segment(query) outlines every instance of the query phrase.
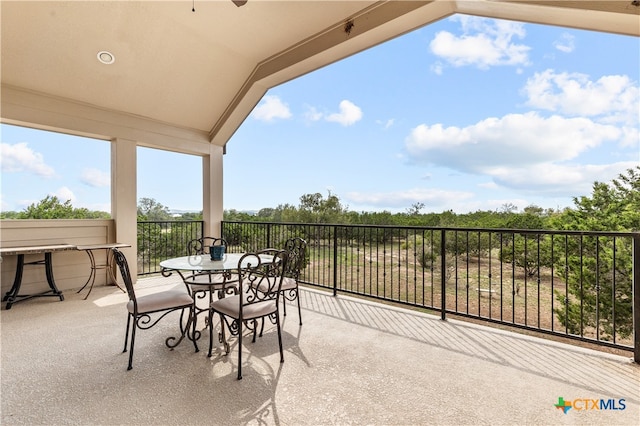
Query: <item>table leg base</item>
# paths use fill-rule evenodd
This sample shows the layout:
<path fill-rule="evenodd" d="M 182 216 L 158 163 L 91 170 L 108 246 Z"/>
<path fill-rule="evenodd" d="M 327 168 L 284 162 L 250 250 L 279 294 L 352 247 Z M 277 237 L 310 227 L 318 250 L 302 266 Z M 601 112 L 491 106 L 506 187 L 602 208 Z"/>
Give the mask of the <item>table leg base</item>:
<path fill-rule="evenodd" d="M 58 297 L 60 301 L 64 301 L 64 297 L 61 291 L 57 287 L 53 275 L 52 259 L 51 252 L 46 252 L 44 255 L 44 260 L 40 260 L 31 262 L 24 262 L 24 254 L 19 254 L 16 268 L 16 272 L 12 288 L 6 293 L 2 300 L 7 302 L 6 307 L 7 310 L 11 309 L 13 304 L 37 297 Z M 50 290 L 34 294 L 19 294 L 23 275 L 23 270 L 25 265 L 44 265 L 47 280 Z"/>
<path fill-rule="evenodd" d="M 86 282 L 77 292 L 79 294 L 89 285 L 88 293 L 84 296 L 84 300 L 87 300 L 94 286 L 97 274 L 97 270 L 105 269 L 108 274 L 106 285 L 115 285 L 126 294 L 126 290 L 119 285 L 117 281 L 117 278 L 113 272 L 113 255 L 110 249 L 107 249 L 107 256 L 105 264 L 97 264 L 93 251 L 94 249 L 85 249 L 86 252 L 90 260 L 91 270 L 90 274 Z"/>
<path fill-rule="evenodd" d="M 60 301 L 64 301 L 64 295 L 60 292 L 55 293 L 52 289 L 44 292 L 35 294 L 27 295 L 19 295 L 13 296 L 7 295 L 3 298 L 3 302 L 7 301 L 6 308 L 7 310 L 11 309 L 12 305 L 20 302 L 34 298 L 41 297 L 59 297 Z"/>

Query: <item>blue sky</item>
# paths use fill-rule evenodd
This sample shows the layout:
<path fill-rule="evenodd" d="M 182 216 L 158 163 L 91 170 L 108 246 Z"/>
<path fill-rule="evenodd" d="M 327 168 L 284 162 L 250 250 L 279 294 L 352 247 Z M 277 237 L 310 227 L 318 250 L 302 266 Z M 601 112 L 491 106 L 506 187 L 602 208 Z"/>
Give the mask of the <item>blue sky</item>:
<path fill-rule="evenodd" d="M 639 38 L 570 29 L 458 15 L 438 22 L 271 89 L 229 141 L 224 162 L 224 209 L 253 210 L 285 204 L 298 205 L 301 194 L 317 193 L 336 195 L 349 210 L 403 212 L 416 203 L 424 203 L 423 212 L 495 210 L 512 203 L 521 209 L 532 204 L 547 208 L 572 207 L 572 197 L 590 194 L 593 181 L 609 181 L 640 162 L 640 43 Z M 57 137 L 2 125 L 2 210 L 19 210 L 51 193 L 82 207 L 109 211 L 109 143 L 102 141 L 79 143 L 67 136 Z M 200 158 L 139 147 L 138 154 L 138 196 L 153 198 L 172 209 L 201 210 Z"/>

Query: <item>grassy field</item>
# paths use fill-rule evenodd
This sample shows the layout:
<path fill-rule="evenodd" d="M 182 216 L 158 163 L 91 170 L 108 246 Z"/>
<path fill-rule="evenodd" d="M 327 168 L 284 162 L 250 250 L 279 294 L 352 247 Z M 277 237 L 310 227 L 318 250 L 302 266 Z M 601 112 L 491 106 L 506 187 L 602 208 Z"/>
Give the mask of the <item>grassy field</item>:
<path fill-rule="evenodd" d="M 458 256 L 447 261 L 445 271 L 446 309 L 480 319 L 488 319 L 525 327 L 532 330 L 551 331 L 561 334 L 569 334 L 554 311 L 558 306 L 557 294 L 568 297 L 565 282 L 549 268 L 541 268 L 532 276 L 526 275 L 524 269 L 499 260 L 499 256 L 494 254 L 484 257 Z M 338 289 L 364 295 L 369 295 L 418 307 L 439 310 L 441 306 L 442 270 L 439 259 L 423 267 L 419 261 L 419 254 L 415 249 L 398 247 L 338 247 L 335 252 L 338 262 L 336 270 L 332 270 L 334 248 L 329 246 L 309 246 L 309 263 L 302 274 L 302 280 L 332 288 L 335 278 Z M 597 339 L 594 329 L 583 328 L 582 336 L 591 339 Z M 617 336 L 616 343 L 628 346 L 632 345 L 631 337 L 623 340 Z"/>

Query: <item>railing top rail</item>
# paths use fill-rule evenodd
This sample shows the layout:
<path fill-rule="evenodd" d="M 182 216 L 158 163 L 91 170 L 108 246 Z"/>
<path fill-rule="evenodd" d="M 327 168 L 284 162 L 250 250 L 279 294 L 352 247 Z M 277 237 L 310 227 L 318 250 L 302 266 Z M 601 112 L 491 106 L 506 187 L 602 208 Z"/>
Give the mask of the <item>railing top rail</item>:
<path fill-rule="evenodd" d="M 553 235 L 601 236 L 622 237 L 631 237 L 640 238 L 640 231 L 600 231 L 578 230 L 527 229 L 507 228 L 487 228 L 453 227 L 419 226 L 383 225 L 361 224 L 346 224 L 312 223 L 280 222 L 258 222 L 236 221 L 223 221 L 223 223 L 232 224 L 278 225 L 297 226 L 316 226 L 331 227 L 354 228 L 377 228 L 390 229 L 447 231 L 475 232 L 512 233 L 538 235 L 542 234 Z"/>
<path fill-rule="evenodd" d="M 138 220 L 137 223 L 200 223 L 204 221 L 202 220 L 197 219 L 199 220 L 148 220 L 144 221 L 142 220 Z"/>

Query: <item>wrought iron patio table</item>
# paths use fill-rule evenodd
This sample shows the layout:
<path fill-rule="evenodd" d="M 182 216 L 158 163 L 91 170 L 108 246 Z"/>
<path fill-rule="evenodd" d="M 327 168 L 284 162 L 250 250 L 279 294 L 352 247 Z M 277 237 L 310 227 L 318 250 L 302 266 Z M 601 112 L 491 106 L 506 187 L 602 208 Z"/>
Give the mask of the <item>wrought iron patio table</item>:
<path fill-rule="evenodd" d="M 225 253 L 223 260 L 212 260 L 209 254 L 199 255 L 194 255 L 168 259 L 160 262 L 160 266 L 165 275 L 174 271 L 178 272 L 181 277 L 185 278 L 181 271 L 222 273 L 229 272 L 238 268 L 238 262 L 245 253 Z"/>
<path fill-rule="evenodd" d="M 162 270 L 162 275 L 167 277 L 171 275 L 174 271 L 178 273 L 184 282 L 188 283 L 189 276 L 184 276 L 183 271 L 187 271 L 191 274 L 196 273 L 205 273 L 220 274 L 223 278 L 223 282 L 219 282 L 206 283 L 199 281 L 197 285 L 209 285 L 210 291 L 214 291 L 214 288 L 224 289 L 227 284 L 231 284 L 239 278 L 232 273 L 238 270 L 240 260 L 245 253 L 225 253 L 223 260 L 212 260 L 209 254 L 199 255 L 194 255 L 168 259 L 159 263 Z M 204 312 L 208 312 L 209 309 L 203 309 L 198 312 L 195 306 L 196 300 L 194 296 L 194 319 L 197 323 L 197 315 Z M 235 291 L 235 288 L 230 287 L 225 290 L 218 291 L 218 297 L 224 297 L 226 291 Z M 272 256 L 262 255 L 261 258 L 264 263 L 271 262 Z M 189 337 L 196 340 L 200 337 L 200 332 L 196 330 L 196 334 Z M 240 265 L 241 268 L 249 265 Z"/>
<path fill-rule="evenodd" d="M 80 245 L 75 248 L 78 250 L 85 251 L 90 259 L 91 267 L 90 274 L 86 282 L 77 292 L 78 293 L 82 292 L 90 282 L 90 286 L 88 291 L 84 298 L 85 301 L 90 294 L 93 288 L 97 274 L 97 270 L 102 269 L 106 269 L 108 274 L 107 283 L 109 285 L 109 280 L 124 292 L 127 292 L 118 283 L 113 270 L 114 269 L 112 248 L 118 248 L 131 247 L 131 244 L 121 243 L 106 243 L 104 244 Z M 97 264 L 93 250 L 107 250 L 105 264 Z"/>
<path fill-rule="evenodd" d="M 5 295 L 2 300 L 7 302 L 6 307 L 7 310 L 11 308 L 13 304 L 36 297 L 58 297 L 62 302 L 64 299 L 63 293 L 57 287 L 55 283 L 53 272 L 52 253 L 58 251 L 74 250 L 77 246 L 69 244 L 54 244 L 52 245 L 12 247 L 6 247 L 0 248 L 0 256 L 17 255 L 16 273 L 12 287 Z M 25 265 L 41 265 L 45 266 L 46 279 L 49 286 L 49 290 L 43 292 L 32 294 L 19 294 L 23 275 L 23 270 Z M 44 254 L 44 258 L 39 260 L 28 262 L 23 261 L 26 254 Z"/>

